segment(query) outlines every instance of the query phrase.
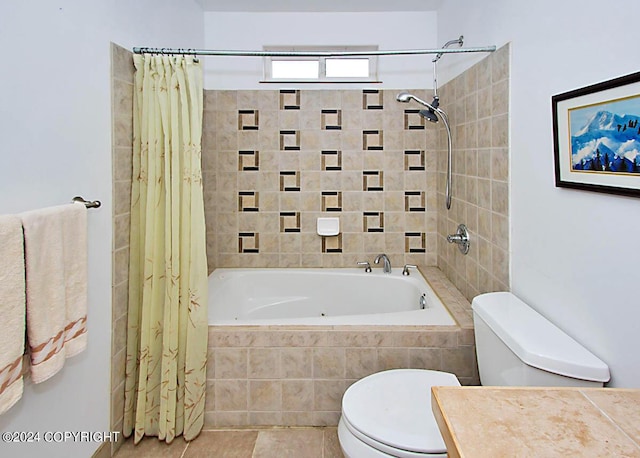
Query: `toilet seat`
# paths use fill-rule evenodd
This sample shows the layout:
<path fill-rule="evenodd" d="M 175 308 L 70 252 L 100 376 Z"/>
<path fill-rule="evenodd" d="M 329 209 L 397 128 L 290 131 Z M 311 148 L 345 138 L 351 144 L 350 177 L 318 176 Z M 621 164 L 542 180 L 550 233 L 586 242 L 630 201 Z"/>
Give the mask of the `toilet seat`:
<path fill-rule="evenodd" d="M 413 369 L 395 369 L 374 374 L 357 381 L 344 393 L 342 404 L 342 432 L 344 437 L 348 433 L 369 446 L 390 456 L 401 457 L 425 457 L 446 454 L 446 448 L 431 410 L 431 386 L 460 386 L 456 376 L 447 372 Z"/>

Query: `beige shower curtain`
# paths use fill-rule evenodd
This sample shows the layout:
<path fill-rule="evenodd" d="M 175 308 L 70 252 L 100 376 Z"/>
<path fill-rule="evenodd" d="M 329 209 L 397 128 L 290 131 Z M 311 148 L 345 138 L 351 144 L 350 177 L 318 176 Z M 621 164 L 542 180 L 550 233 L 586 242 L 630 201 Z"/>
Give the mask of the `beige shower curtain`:
<path fill-rule="evenodd" d="M 203 98 L 201 66 L 190 57 L 135 55 L 134 128 L 133 174 L 131 216 L 129 298 L 125 399 L 124 434 L 129 437 L 134 430 L 136 443 L 146 434 L 169 442 L 182 433 L 187 441 L 195 438 L 202 428 L 204 417 L 207 344 L 207 272 L 204 213 L 201 168 L 201 145 Z"/>

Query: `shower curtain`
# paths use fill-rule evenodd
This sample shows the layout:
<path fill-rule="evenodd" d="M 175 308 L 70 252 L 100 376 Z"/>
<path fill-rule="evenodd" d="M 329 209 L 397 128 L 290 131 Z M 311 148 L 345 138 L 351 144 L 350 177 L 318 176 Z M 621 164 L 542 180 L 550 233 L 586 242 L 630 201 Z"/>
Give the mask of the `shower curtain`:
<path fill-rule="evenodd" d="M 207 343 L 207 271 L 204 212 L 201 167 L 201 143 L 203 99 L 201 65 L 189 57 L 135 55 L 133 181 L 132 188 L 128 324 L 125 393 L 124 434 L 129 437 L 135 431 L 134 442 L 139 442 L 145 434 L 155 436 L 169 443 L 181 433 L 187 441 L 195 438 L 201 430 L 204 419 Z"/>

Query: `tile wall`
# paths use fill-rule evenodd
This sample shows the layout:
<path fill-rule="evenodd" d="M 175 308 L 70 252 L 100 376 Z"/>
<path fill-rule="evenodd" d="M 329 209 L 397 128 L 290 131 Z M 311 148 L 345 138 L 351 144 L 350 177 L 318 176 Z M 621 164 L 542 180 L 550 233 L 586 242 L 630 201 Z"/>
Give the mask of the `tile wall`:
<path fill-rule="evenodd" d="M 112 284 L 112 351 L 111 384 L 111 416 L 110 421 L 111 431 L 123 431 L 124 391 L 128 294 L 128 281 L 130 209 L 133 137 L 133 96 L 134 70 L 131 52 L 112 43 L 111 49 L 112 136 L 113 186 L 113 261 Z M 122 442 L 113 442 L 112 454 L 118 449 Z"/>
<path fill-rule="evenodd" d="M 436 207 L 438 212 L 438 266 L 465 296 L 469 300 L 480 293 L 495 291 L 506 291 L 510 289 L 509 262 L 509 66 L 510 51 L 509 45 L 505 45 L 442 87 L 440 91 L 441 106 L 449 115 L 453 136 L 453 199 L 451 209 L 446 211 L 444 201 L 447 140 L 445 130 L 440 126 L 438 134 L 438 182 Z M 464 223 L 470 232 L 471 248 L 468 256 L 463 256 L 455 245 L 446 243 L 446 235 L 455 233 L 459 223 Z"/>
<path fill-rule="evenodd" d="M 397 91 L 377 90 L 287 90 L 231 91 L 207 90 L 205 94 L 203 141 L 203 167 L 207 230 L 207 248 L 210 271 L 215 267 L 354 267 L 357 261 L 372 260 L 376 254 L 386 252 L 396 267 L 406 263 L 428 266 L 437 265 L 436 165 L 435 141 L 436 131 L 419 116 L 417 107 L 397 102 L 395 98 Z M 340 219 L 340 236 L 322 238 L 316 234 L 317 217 L 336 217 Z M 415 90 L 416 95 L 426 96 L 425 91 Z"/>

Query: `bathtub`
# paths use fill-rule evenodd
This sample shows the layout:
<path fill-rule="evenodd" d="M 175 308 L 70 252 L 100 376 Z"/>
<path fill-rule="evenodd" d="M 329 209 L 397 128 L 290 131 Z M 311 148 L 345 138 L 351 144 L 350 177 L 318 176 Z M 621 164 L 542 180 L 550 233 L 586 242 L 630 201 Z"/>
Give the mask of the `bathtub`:
<path fill-rule="evenodd" d="M 391 273 L 385 274 L 378 268 L 367 274 L 363 269 L 344 268 L 272 269 L 221 268 L 214 270 L 209 277 L 209 325 L 421 325 L 454 326 L 456 322 L 420 272 L 413 270 L 409 276 L 402 276 L 402 269 L 395 267 Z"/>

